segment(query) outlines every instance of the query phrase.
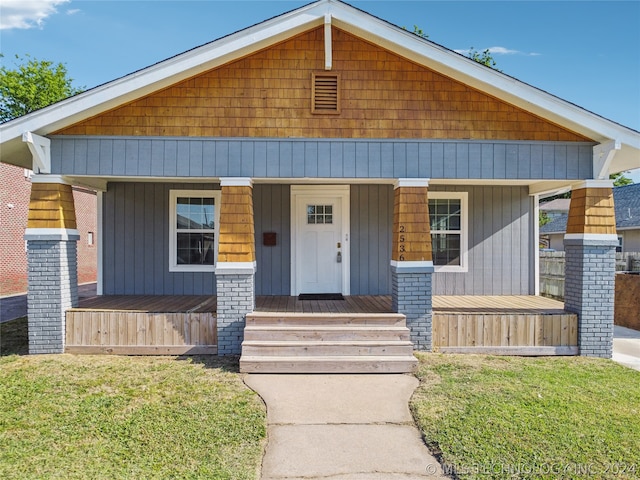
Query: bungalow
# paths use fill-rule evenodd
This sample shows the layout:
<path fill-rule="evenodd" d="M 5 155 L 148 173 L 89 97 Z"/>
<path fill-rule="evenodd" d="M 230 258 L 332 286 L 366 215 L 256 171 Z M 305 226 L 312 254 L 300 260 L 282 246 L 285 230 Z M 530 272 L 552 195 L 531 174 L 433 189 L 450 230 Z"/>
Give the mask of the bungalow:
<path fill-rule="evenodd" d="M 504 314 L 492 326 L 480 317 L 452 319 L 448 327 L 434 321 L 433 299 L 484 302 L 495 308 L 501 299 L 536 299 L 539 196 L 568 188 L 573 190 L 565 245 L 570 278 L 564 310 L 578 320 L 574 354 L 610 357 L 612 347 L 614 256 L 617 240 L 609 174 L 640 166 L 640 134 L 336 0 L 319 0 L 2 125 L 1 161 L 35 170 L 26 239 L 29 251 L 29 336 L 31 353 L 71 352 L 79 341 L 110 346 L 106 351 L 117 352 L 117 339 L 160 335 L 146 345 L 157 350 L 179 335 L 188 347 L 207 335 L 219 355 L 238 355 L 259 330 L 271 348 L 290 348 L 292 332 L 282 327 L 291 321 L 331 337 L 336 330 L 308 316 L 286 317 L 284 310 L 302 294 L 338 294 L 361 308 L 386 302 L 393 321 L 405 322 L 413 348 L 430 351 L 441 346 L 447 330 L 461 342 L 473 337 L 470 349 L 496 336 L 499 346 L 531 334 L 531 346 L 547 340 L 546 325 L 564 339 L 566 327 L 537 316 L 526 327 Z M 86 185 L 99 191 L 99 293 L 105 301 L 136 296 L 154 304 L 137 310 L 136 317 L 87 317 L 80 324 L 67 313 L 77 310 L 75 262 L 77 234 L 71 185 Z M 171 318 L 157 305 L 175 297 L 194 296 L 197 300 Z M 388 328 L 397 338 L 381 348 L 363 340 L 358 352 L 390 351 L 404 338 L 398 327 Z M 346 329 L 358 322 L 377 332 L 373 313 L 364 320 L 349 312 Z M 319 346 L 309 345 L 277 356 L 295 359 Z M 191 317 L 212 303 L 213 320 Z M 256 314 L 277 303 L 276 312 L 259 318 Z M 138 315 L 142 311 L 161 314 L 148 322 Z M 337 334 L 331 343 L 337 350 L 345 338 Z"/>

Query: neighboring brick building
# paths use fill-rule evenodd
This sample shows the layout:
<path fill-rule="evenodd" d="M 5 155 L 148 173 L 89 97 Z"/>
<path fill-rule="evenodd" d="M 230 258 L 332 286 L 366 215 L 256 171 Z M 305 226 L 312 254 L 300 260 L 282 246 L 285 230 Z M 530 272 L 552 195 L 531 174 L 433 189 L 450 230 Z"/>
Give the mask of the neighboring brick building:
<path fill-rule="evenodd" d="M 30 171 L 0 162 L 0 297 L 27 292 L 27 259 L 24 235 L 27 222 L 31 187 Z M 90 190 L 74 187 L 73 191 L 80 239 L 78 243 L 78 283 L 96 282 L 97 256 L 97 218 L 96 193 Z"/>

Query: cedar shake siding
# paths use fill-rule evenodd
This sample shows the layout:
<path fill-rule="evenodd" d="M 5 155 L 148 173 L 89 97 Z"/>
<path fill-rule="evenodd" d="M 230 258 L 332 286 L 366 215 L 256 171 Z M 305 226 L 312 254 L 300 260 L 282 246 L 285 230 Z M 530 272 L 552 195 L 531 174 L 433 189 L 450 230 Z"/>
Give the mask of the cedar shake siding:
<path fill-rule="evenodd" d="M 322 26 L 277 45 L 210 71 L 56 132 L 62 135 L 137 136 L 309 138 L 415 138 L 491 140 L 515 140 L 581 142 L 588 139 L 436 72 L 358 38 L 337 28 L 333 28 L 333 73 L 338 74 L 338 113 L 325 114 L 312 111 L 312 74 L 324 72 L 324 43 Z"/>

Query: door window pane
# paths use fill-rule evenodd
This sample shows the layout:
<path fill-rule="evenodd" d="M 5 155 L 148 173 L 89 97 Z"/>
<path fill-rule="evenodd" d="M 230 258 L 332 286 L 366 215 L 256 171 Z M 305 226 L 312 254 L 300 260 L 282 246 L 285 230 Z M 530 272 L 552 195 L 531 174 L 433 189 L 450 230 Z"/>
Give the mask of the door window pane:
<path fill-rule="evenodd" d="M 307 224 L 333 224 L 332 205 L 307 205 Z"/>

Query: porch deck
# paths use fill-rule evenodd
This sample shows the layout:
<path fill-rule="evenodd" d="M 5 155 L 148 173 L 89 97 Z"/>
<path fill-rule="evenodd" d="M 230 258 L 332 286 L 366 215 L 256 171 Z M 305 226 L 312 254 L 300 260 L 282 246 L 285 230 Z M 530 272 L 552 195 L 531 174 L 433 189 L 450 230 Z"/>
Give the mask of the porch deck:
<path fill-rule="evenodd" d="M 189 296 L 115 295 L 113 296 L 94 296 L 80 299 L 79 307 L 69 310 L 74 312 L 93 311 L 126 311 L 140 313 L 193 313 L 216 312 L 216 296 Z M 564 314 L 564 303 L 549 298 L 537 296 L 433 296 L 433 313 L 489 313 L 512 314 L 520 313 L 541 314 Z M 391 313 L 391 295 L 380 295 L 378 296 L 347 296 L 342 300 L 301 300 L 292 296 L 256 296 L 256 311 L 266 312 L 313 313 Z"/>
<path fill-rule="evenodd" d="M 66 320 L 66 352 L 73 353 L 168 354 L 217 354 L 216 301 L 215 296 L 96 296 L 81 299 L 79 307 L 68 310 Z M 543 297 L 529 296 L 433 296 L 433 346 L 435 351 L 454 353 L 481 353 L 527 355 L 577 355 L 577 316 L 564 311 L 564 303 Z M 367 314 L 372 313 L 391 313 L 391 295 L 377 296 L 348 296 L 343 300 L 303 300 L 289 296 L 257 296 L 255 312 L 312 313 L 322 314 L 335 313 Z"/>

